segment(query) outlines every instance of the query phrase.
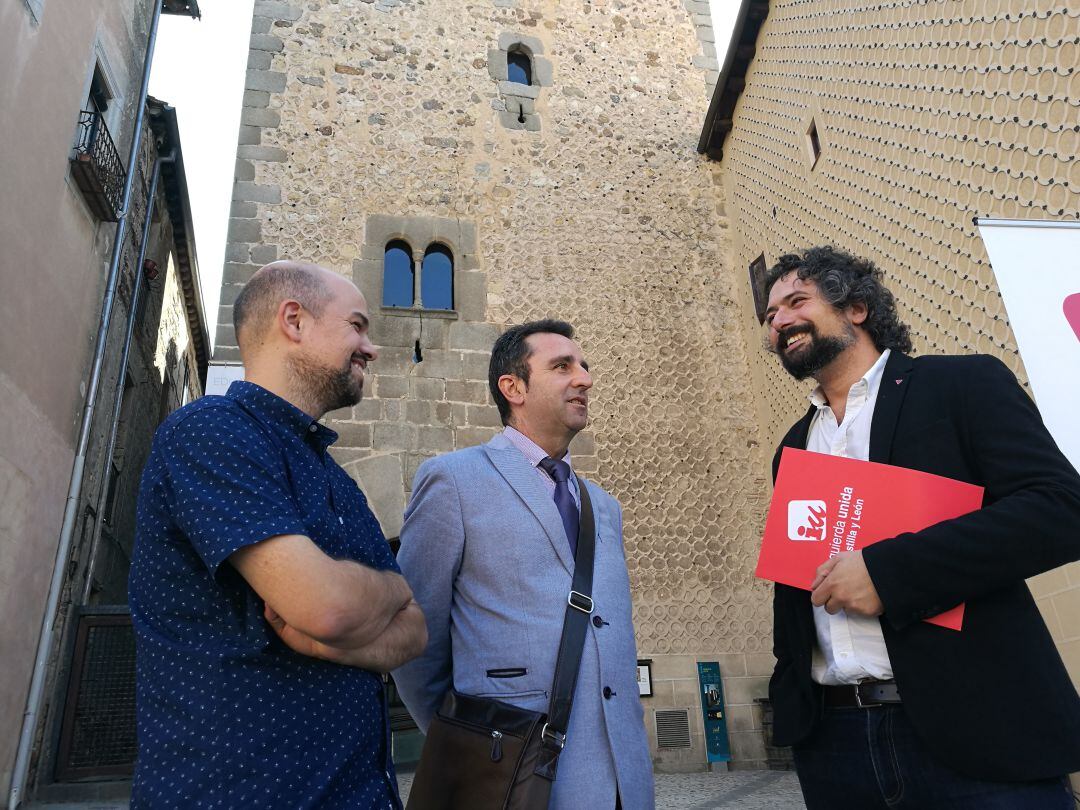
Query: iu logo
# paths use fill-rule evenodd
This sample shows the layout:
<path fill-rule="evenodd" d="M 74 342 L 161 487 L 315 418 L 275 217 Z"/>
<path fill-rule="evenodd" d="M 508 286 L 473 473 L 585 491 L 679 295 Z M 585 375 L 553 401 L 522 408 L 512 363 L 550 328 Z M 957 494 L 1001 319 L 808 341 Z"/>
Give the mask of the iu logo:
<path fill-rule="evenodd" d="M 789 502 L 788 509 L 788 536 L 790 541 L 823 541 L 826 536 L 826 505 L 824 501 L 816 500 L 794 500 Z"/>
<path fill-rule="evenodd" d="M 1080 293 L 1075 293 L 1066 297 L 1063 303 L 1063 311 L 1069 323 L 1077 337 L 1080 341 Z"/>

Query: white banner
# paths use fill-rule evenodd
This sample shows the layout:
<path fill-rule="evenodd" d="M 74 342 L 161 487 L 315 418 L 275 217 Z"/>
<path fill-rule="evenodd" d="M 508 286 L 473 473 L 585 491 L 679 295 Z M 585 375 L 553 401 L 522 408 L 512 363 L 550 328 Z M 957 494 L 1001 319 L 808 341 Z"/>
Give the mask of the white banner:
<path fill-rule="evenodd" d="M 1076 468 L 1080 469 L 1080 280 L 1080 223 L 977 219 L 976 223 L 981 233 L 1031 385 L 1034 396 L 1045 423 L 1061 449 Z"/>
<path fill-rule="evenodd" d="M 225 394 L 232 382 L 244 379 L 244 365 L 237 363 L 210 363 L 208 367 L 205 395 L 221 395 Z"/>

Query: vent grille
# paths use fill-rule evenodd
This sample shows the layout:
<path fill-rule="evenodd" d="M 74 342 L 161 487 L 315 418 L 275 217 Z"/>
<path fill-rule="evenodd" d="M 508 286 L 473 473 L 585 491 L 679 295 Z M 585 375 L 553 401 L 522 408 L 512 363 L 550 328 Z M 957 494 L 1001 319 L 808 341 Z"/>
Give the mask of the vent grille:
<path fill-rule="evenodd" d="M 687 709 L 674 709 L 672 710 L 656 710 L 655 715 L 656 736 L 659 748 L 691 748 L 691 740 L 689 726 L 689 713 Z"/>
<path fill-rule="evenodd" d="M 62 726 L 56 778 L 61 781 L 91 777 L 126 776 L 132 774 L 136 753 L 135 692 L 135 646 L 130 617 L 126 615 L 84 615 L 80 618 L 67 701 Z"/>

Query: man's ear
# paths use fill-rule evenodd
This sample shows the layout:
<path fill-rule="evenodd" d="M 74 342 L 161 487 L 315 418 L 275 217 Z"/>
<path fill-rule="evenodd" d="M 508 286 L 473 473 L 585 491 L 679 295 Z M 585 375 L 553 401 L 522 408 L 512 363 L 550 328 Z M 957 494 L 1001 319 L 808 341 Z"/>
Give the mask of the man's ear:
<path fill-rule="evenodd" d="M 848 307 L 849 319 L 852 324 L 860 325 L 864 323 L 868 316 L 868 307 L 866 303 L 861 301 L 852 303 Z"/>
<path fill-rule="evenodd" d="M 503 374 L 498 380 L 497 386 L 502 394 L 511 405 L 516 405 L 520 406 L 524 401 L 524 395 L 527 390 L 527 386 L 521 378 L 515 375 L 509 374 Z"/>
<path fill-rule="evenodd" d="M 300 341 L 302 331 L 305 327 L 304 320 L 304 307 L 297 301 L 288 298 L 280 303 L 276 316 L 276 326 L 289 341 L 296 342 Z"/>

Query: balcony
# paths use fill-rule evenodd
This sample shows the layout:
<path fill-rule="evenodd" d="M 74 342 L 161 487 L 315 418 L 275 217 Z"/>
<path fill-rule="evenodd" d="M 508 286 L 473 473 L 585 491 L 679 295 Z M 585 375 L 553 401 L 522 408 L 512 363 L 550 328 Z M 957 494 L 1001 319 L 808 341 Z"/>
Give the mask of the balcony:
<path fill-rule="evenodd" d="M 73 176 L 93 213 L 102 221 L 114 222 L 118 221 L 126 175 L 121 159 L 101 114 L 95 111 L 82 111 L 80 115 L 77 141 L 70 161 Z"/>

